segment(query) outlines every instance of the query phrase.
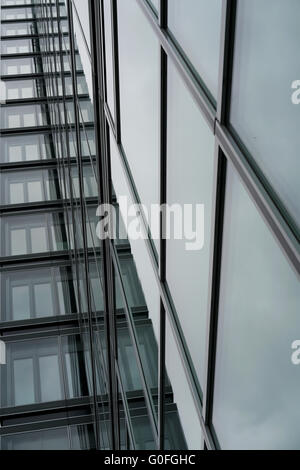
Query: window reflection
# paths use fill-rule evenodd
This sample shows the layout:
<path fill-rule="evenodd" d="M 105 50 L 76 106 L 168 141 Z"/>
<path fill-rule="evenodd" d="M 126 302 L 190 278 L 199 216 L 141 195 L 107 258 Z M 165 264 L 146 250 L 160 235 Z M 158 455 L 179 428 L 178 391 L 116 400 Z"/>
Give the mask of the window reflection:
<path fill-rule="evenodd" d="M 167 241 L 167 280 L 190 351 L 199 380 L 202 385 L 204 368 L 209 269 L 210 237 L 213 187 L 214 137 L 188 91 L 174 67 L 170 64 L 169 68 L 168 123 L 168 149 L 167 200 L 168 204 L 193 204 L 194 216 L 194 228 L 197 232 L 198 242 L 193 240 L 194 250 L 187 251 L 186 243 L 191 241 L 184 238 L 174 241 L 174 237 Z M 204 204 L 204 222 L 199 218 L 196 226 L 195 204 Z M 204 228 L 204 245 L 201 245 L 201 235 Z"/>
<path fill-rule="evenodd" d="M 158 124 L 159 114 L 159 43 L 138 4 L 133 0 L 123 1 L 118 0 L 120 70 L 121 119 L 123 144 L 141 201 L 150 211 L 150 204 L 159 203 L 159 128 Z"/>
<path fill-rule="evenodd" d="M 293 105 L 291 99 L 293 91 L 291 87 L 293 81 L 299 78 L 299 67 L 294 58 L 298 55 L 297 39 L 299 35 L 297 18 L 300 14 L 300 3 L 296 0 L 289 0 L 283 3 L 279 0 L 257 0 L 251 1 L 239 0 L 237 11 L 237 25 L 235 45 L 233 82 L 232 89 L 231 123 L 235 131 L 271 185 L 297 225 L 299 232 L 300 224 L 300 190 L 299 179 L 300 169 L 299 148 L 300 144 L 299 123 L 299 106 Z M 278 66 L 278 57 L 281 57 L 280 66 Z"/>
<path fill-rule="evenodd" d="M 298 368 L 291 363 L 291 345 L 300 329 L 300 298 L 299 281 L 240 181 L 231 165 L 228 169 L 220 299 L 213 422 L 222 449 L 299 449 L 299 439 L 300 425 L 298 408 L 299 402 L 300 376 Z"/>
<path fill-rule="evenodd" d="M 6 300 L 2 302 L 1 313 L 1 321 L 17 321 L 76 313 L 77 309 L 77 305 L 72 271 L 71 267 L 67 266 L 63 267 L 52 267 L 36 269 L 18 270 L 1 273 L 1 297 Z"/>
<path fill-rule="evenodd" d="M 1 378 L 1 406 L 6 407 L 30 405 L 30 404 L 57 401 L 65 399 L 84 396 L 90 393 L 86 366 L 89 350 L 84 348 L 79 336 L 69 335 L 70 336 L 54 337 L 6 343 L 7 357 L 7 364 L 0 370 Z"/>
<path fill-rule="evenodd" d="M 217 100 L 220 42 L 222 0 L 171 0 L 168 5 L 169 27 L 171 31 L 193 65 L 214 99 Z"/>

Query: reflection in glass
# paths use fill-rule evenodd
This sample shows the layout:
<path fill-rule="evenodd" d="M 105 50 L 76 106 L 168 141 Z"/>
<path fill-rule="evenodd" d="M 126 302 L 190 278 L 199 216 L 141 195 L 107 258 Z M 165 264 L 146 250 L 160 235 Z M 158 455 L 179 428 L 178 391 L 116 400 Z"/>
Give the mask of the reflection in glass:
<path fill-rule="evenodd" d="M 167 280 L 191 355 L 200 383 L 203 384 L 208 290 L 210 240 L 213 182 L 214 146 L 214 137 L 188 91 L 174 67 L 170 65 L 169 69 L 168 122 L 168 161 L 167 184 L 167 201 L 169 205 L 178 204 L 192 204 L 193 227 L 190 234 L 186 233 L 187 227 L 185 226 L 185 236 L 189 236 L 190 240 L 183 238 L 174 240 L 174 233 L 167 242 Z M 196 219 L 196 204 L 204 204 L 204 227 L 202 217 L 198 214 Z M 182 226 L 178 220 L 175 223 L 177 228 Z M 187 249 L 187 243 L 191 243 L 191 250 Z"/>
<path fill-rule="evenodd" d="M 291 98 L 294 91 L 291 87 L 294 80 L 299 79 L 299 67 L 295 58 L 298 53 L 297 40 L 299 33 L 300 2 L 293 0 L 283 2 L 279 0 L 255 0 L 251 1 L 239 0 L 237 11 L 237 25 L 235 46 L 231 112 L 231 123 L 238 136 L 242 141 L 296 223 L 300 228 L 300 186 L 299 182 L 300 168 L 299 150 L 300 144 L 299 121 L 299 106 L 293 104 Z M 277 64 L 280 56 L 280 66 Z"/>
<path fill-rule="evenodd" d="M 241 183 L 234 169 L 230 166 L 228 170 L 220 298 L 213 422 L 221 448 L 226 449 L 299 449 L 299 435 L 300 431 L 299 404 L 300 377 L 298 369 L 291 362 L 292 349 L 291 345 L 300 330 L 300 296 L 299 281 Z"/>
<path fill-rule="evenodd" d="M 159 203 L 159 130 L 158 122 L 159 114 L 159 52 L 158 41 L 140 8 L 134 0 L 123 1 L 118 0 L 118 7 L 120 68 L 121 119 L 123 144 L 141 201 L 150 211 L 150 204 Z"/>
<path fill-rule="evenodd" d="M 217 99 L 220 43 L 222 0 L 171 0 L 168 4 L 169 28 L 193 65 L 215 100 Z"/>
<path fill-rule="evenodd" d="M 59 337 L 52 337 L 14 342 L 7 342 L 6 346 L 7 354 L 7 364 L 0 369 L 1 379 L 1 392 L 0 396 L 1 406 L 6 407 L 29 405 L 35 403 L 51 402 L 71 398 L 86 396 L 90 393 L 87 377 L 88 356 L 89 351 L 84 348 L 79 335 L 70 335 Z"/>

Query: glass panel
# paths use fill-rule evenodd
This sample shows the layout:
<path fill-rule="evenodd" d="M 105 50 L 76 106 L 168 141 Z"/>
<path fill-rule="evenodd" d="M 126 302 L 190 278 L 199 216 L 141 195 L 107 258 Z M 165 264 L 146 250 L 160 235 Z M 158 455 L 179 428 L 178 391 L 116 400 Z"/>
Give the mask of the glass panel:
<path fill-rule="evenodd" d="M 298 91 L 291 88 L 293 82 L 299 78 L 299 68 L 295 58 L 298 53 L 297 40 L 299 33 L 300 2 L 296 0 L 289 0 L 283 3 L 279 0 L 256 0 L 250 1 L 238 0 L 237 17 L 231 111 L 231 124 L 238 135 L 296 223 L 300 228 L 300 188 L 299 179 L 300 169 L 299 148 L 300 144 L 299 121 L 299 106 L 291 102 L 292 94 Z"/>
<path fill-rule="evenodd" d="M 215 99 L 217 99 L 219 62 L 221 22 L 222 4 L 222 0 L 171 0 L 168 5 L 169 27 L 171 31 L 193 65 L 208 89 Z"/>
<path fill-rule="evenodd" d="M 53 311 L 54 311 L 52 298 L 51 285 L 49 284 L 38 284 L 34 286 L 34 295 L 35 301 L 36 317 L 44 317 L 53 315 Z"/>
<path fill-rule="evenodd" d="M 25 269 L 12 270 L 1 273 L 1 290 L 0 295 L 3 299 L 1 307 L 1 321 L 19 320 L 23 320 L 31 318 L 40 318 L 50 316 L 59 316 L 59 315 L 76 313 L 77 309 L 75 299 L 75 289 L 73 281 L 72 270 L 70 266 L 52 267 L 50 266 L 45 268 Z"/>
<path fill-rule="evenodd" d="M 34 181 L 32 182 L 28 182 L 28 198 L 29 202 L 41 201 L 43 200 L 42 183 L 38 181 Z"/>
<path fill-rule="evenodd" d="M 0 370 L 1 376 L 1 406 L 17 406 L 58 400 L 64 398 L 62 395 L 62 383 L 58 352 L 58 337 L 52 337 L 46 338 L 7 343 L 7 364 Z"/>
<path fill-rule="evenodd" d="M 125 2 L 121 0 L 118 4 L 119 38 L 120 66 L 120 86 L 122 134 L 123 144 L 141 201 L 150 210 L 151 204 L 159 203 L 159 128 L 158 124 L 159 116 L 159 43 L 141 9 L 135 0 L 129 0 Z M 158 218 L 152 222 L 158 227 Z M 160 245 L 156 239 L 157 251 Z"/>
<path fill-rule="evenodd" d="M 24 201 L 24 185 L 21 183 L 11 183 L 9 186 L 9 192 L 10 196 L 9 199 L 9 203 L 13 204 L 17 204 L 25 202 Z"/>
<path fill-rule="evenodd" d="M 39 253 L 47 251 L 47 237 L 46 228 L 44 227 L 35 227 L 30 229 L 32 248 L 32 253 Z"/>
<path fill-rule="evenodd" d="M 12 229 L 11 232 L 11 253 L 10 253 L 12 256 L 19 255 L 26 253 L 27 251 L 26 230 L 24 229 Z"/>
<path fill-rule="evenodd" d="M 177 205 L 176 215 L 181 218 L 181 212 L 184 208 L 185 213 L 182 220 L 175 219 L 174 228 L 182 230 L 182 234 L 172 234 L 167 242 L 167 281 L 173 297 L 177 311 L 200 383 L 203 384 L 207 311 L 211 220 L 214 154 L 214 137 L 195 103 L 174 67 L 170 64 L 169 70 L 168 121 L 168 148 L 167 201 L 169 205 Z M 191 205 L 188 213 L 188 206 L 183 205 Z"/>
<path fill-rule="evenodd" d="M 12 288 L 12 298 L 13 316 L 13 320 L 21 320 L 30 318 L 30 306 L 29 287 L 25 285 L 26 286 L 17 286 Z"/>
<path fill-rule="evenodd" d="M 34 450 L 70 450 L 69 441 L 67 428 L 59 428 L 55 429 L 41 430 L 30 432 L 15 434 L 0 437 L 1 447 L 2 450 L 23 450 L 27 451 Z"/>
<path fill-rule="evenodd" d="M 300 330 L 300 296 L 299 281 L 233 169 L 230 165 L 228 169 L 226 201 L 219 316 L 213 421 L 220 445 L 224 449 L 299 449 L 300 424 L 298 411 L 299 405 L 300 375 L 299 370 L 291 361 L 292 351 L 291 346 Z"/>
<path fill-rule="evenodd" d="M 18 359 L 14 360 L 14 402 L 15 406 L 30 404 L 34 402 L 34 389 L 33 366 L 33 361 L 30 357 L 25 359 Z"/>
<path fill-rule="evenodd" d="M 166 370 L 172 386 L 172 390 L 174 394 L 174 400 L 177 404 L 178 412 L 177 418 L 170 429 L 169 427 L 167 409 L 166 412 L 166 433 L 170 441 L 166 443 L 166 448 L 169 448 L 170 443 L 174 442 L 174 449 L 180 449 L 201 450 L 203 436 L 200 421 L 198 415 L 187 379 L 178 348 L 174 333 L 167 316 L 166 321 Z M 176 422 L 176 428 L 174 425 Z"/>
<path fill-rule="evenodd" d="M 52 355 L 50 356 L 44 356 L 39 358 L 39 363 L 41 383 L 41 399 L 43 402 L 59 400 L 62 398 L 61 393 L 60 384 L 58 380 L 59 372 L 58 355 Z"/>

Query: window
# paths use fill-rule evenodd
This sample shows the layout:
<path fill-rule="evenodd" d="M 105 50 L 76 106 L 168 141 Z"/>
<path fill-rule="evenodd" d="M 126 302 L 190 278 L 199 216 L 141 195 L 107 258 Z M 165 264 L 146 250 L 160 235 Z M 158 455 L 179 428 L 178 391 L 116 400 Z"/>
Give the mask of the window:
<path fill-rule="evenodd" d="M 134 0 L 123 1 L 118 0 L 118 7 L 120 74 L 121 121 L 122 131 L 122 140 L 124 148 L 139 194 L 141 201 L 150 210 L 151 203 L 159 203 L 159 128 L 158 124 L 159 116 L 159 43 L 139 6 Z M 158 250 L 158 241 L 156 245 Z"/>
<path fill-rule="evenodd" d="M 213 424 L 222 449 L 299 449 L 299 435 L 300 429 L 298 409 L 299 401 L 300 378 L 299 371 L 291 362 L 291 345 L 300 331 L 300 298 L 299 281 L 241 183 L 231 164 L 228 169 L 223 247 L 221 286 L 220 295 L 214 402 L 213 407 Z"/>
<path fill-rule="evenodd" d="M 67 450 L 71 449 L 76 450 L 95 449 L 95 440 L 93 427 L 92 423 L 87 425 L 76 425 L 68 427 L 57 427 L 49 429 L 41 429 L 34 431 L 6 435 L 0 436 L 1 450 Z"/>
<path fill-rule="evenodd" d="M 10 59 L 3 59 L 2 57 L 1 64 L 1 72 L 2 76 L 11 75 L 17 75 L 21 74 L 23 75 L 35 73 L 41 73 L 41 65 L 39 60 L 29 57 L 26 58 Z"/>
<path fill-rule="evenodd" d="M 54 212 L 52 213 L 32 214 L 16 216 L 7 216 L 2 219 L 4 237 L 2 244 L 2 256 L 17 256 L 35 253 L 41 253 L 65 250 L 69 248 L 68 235 L 66 230 L 64 213 Z"/>
<path fill-rule="evenodd" d="M 21 8 L 17 9 L 2 9 L 1 16 L 2 16 L 2 20 L 11 20 L 28 19 L 33 17 L 32 10 L 31 8 Z"/>
<path fill-rule="evenodd" d="M 174 239 L 173 233 L 167 243 L 167 280 L 194 364 L 200 383 L 203 383 L 208 292 L 210 240 L 213 182 L 214 148 L 214 139 L 213 135 L 176 70 L 170 63 L 169 69 L 168 120 L 168 154 L 167 187 L 167 201 L 168 205 L 179 204 L 193 204 L 193 228 L 189 236 L 190 240 L 184 238 Z M 195 204 L 204 204 L 204 227 L 200 212 L 196 217 Z M 193 238 L 191 250 L 187 250 L 187 245 Z M 184 226 L 177 219 L 176 228 Z M 204 246 L 202 239 L 204 234 Z"/>
<path fill-rule="evenodd" d="M 7 365 L 0 370 L 1 378 L 1 406 L 19 406 L 62 400 L 68 398 L 78 397 L 89 394 L 86 368 L 84 356 L 88 351 L 84 352 L 79 336 L 71 335 L 70 336 L 54 337 L 6 343 L 7 357 Z"/>
<path fill-rule="evenodd" d="M 292 82 L 299 78 L 299 67 L 294 58 L 298 55 L 297 39 L 299 35 L 297 18 L 300 14 L 300 3 L 296 0 L 289 0 L 283 3 L 279 0 L 250 1 L 238 0 L 232 95 L 231 116 L 230 121 L 235 132 L 249 152 L 260 170 L 270 183 L 283 205 L 289 212 L 299 231 L 300 223 L 300 187 L 299 183 L 300 165 L 299 155 L 300 135 L 298 131 L 299 115 L 299 106 L 292 104 Z M 280 56 L 280 65 L 277 63 Z"/>
<path fill-rule="evenodd" d="M 15 39 L 17 40 L 2 40 L 1 43 L 1 48 L 2 54 L 24 54 L 32 52 L 34 52 L 34 40 L 26 39 L 19 40 Z"/>
<path fill-rule="evenodd" d="M 222 0 L 187 0 L 171 0 L 169 3 L 169 26 L 170 30 L 181 47 L 189 59 L 215 100 L 217 99 L 218 85 L 219 59 L 222 4 Z"/>
<path fill-rule="evenodd" d="M 13 23 L 5 24 L 5 23 L 1 25 L 1 30 L 2 36 L 14 36 L 31 34 L 35 34 L 34 22 L 23 22 L 21 23 Z"/>
<path fill-rule="evenodd" d="M 35 269 L 19 270 L 2 273 L 2 278 L 1 291 L 3 300 L 1 310 L 1 321 L 14 321 L 62 315 L 76 313 L 77 309 L 72 271 L 71 267 L 66 266 L 64 267 L 54 267 Z"/>
<path fill-rule="evenodd" d="M 57 171 L 58 170 L 35 170 L 31 171 L 25 170 L 18 172 L 3 172 L 1 175 L 2 186 L 1 203 L 4 204 L 17 204 L 35 202 L 47 201 L 59 199 L 63 197 L 62 191 L 63 185 L 60 184 Z"/>
<path fill-rule="evenodd" d="M 12 137 L 1 137 L 1 161 L 4 163 L 10 163 L 24 161 L 29 161 L 47 159 L 56 158 L 53 154 L 53 145 L 51 137 L 51 134 L 31 134 L 21 136 L 17 135 Z"/>
<path fill-rule="evenodd" d="M 13 106 L 7 106 L 1 108 L 1 125 L 2 129 L 4 129 L 42 126 L 47 125 L 46 110 L 46 105 L 22 105 L 17 107 Z"/>
<path fill-rule="evenodd" d="M 10 80 L 5 82 L 6 94 L 6 100 L 13 100 L 28 99 L 38 97 L 43 97 L 45 94 L 43 90 L 43 82 L 40 80 L 25 80 L 19 81 L 21 80 L 15 81 Z"/>

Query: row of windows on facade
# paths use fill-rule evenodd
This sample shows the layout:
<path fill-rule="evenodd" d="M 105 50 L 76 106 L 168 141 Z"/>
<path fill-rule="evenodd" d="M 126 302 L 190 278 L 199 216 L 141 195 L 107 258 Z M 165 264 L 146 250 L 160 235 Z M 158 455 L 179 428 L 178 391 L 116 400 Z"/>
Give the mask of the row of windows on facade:
<path fill-rule="evenodd" d="M 11 36 L 17 36 L 21 35 L 23 36 L 37 34 L 37 24 L 34 20 L 29 22 L 15 23 L 3 23 L 1 26 L 1 33 L 2 37 Z M 53 25 L 51 21 L 49 21 L 46 27 L 49 33 L 58 33 L 59 29 L 56 21 Z M 64 32 L 64 33 L 68 32 L 68 25 L 67 21 L 63 20 L 60 24 L 60 31 Z"/>
<path fill-rule="evenodd" d="M 27 320 L 87 312 L 87 304 L 85 286 L 83 278 L 78 283 L 74 269 L 69 266 L 10 270 L 1 273 L 1 295 L 2 299 L 0 322 Z M 125 285 L 129 304 L 131 308 L 145 308 L 145 301 L 137 275 L 133 259 L 120 259 L 122 278 Z M 104 304 L 102 290 L 102 281 L 101 266 L 91 258 L 88 265 L 90 283 L 92 292 L 92 304 L 94 312 L 103 312 Z M 121 312 L 123 308 L 121 293 L 118 283 L 116 281 L 116 309 Z M 78 296 L 78 287 L 80 292 L 80 300 Z M 83 270 L 82 265 L 79 272 Z"/>
<path fill-rule="evenodd" d="M 36 39 L 21 39 L 1 40 L 1 52 L 3 55 L 22 54 L 29 54 L 35 52 L 50 52 L 55 51 L 57 52 L 61 50 L 60 45 L 60 41 L 58 37 L 57 37 L 52 40 L 52 37 L 48 40 L 44 40 L 40 38 Z M 63 38 L 64 49 L 62 50 L 66 51 L 70 50 L 70 43 L 68 38 Z"/>
<path fill-rule="evenodd" d="M 69 399 L 92 395 L 91 360 L 87 333 L 82 335 L 66 335 L 30 340 L 6 342 L 6 365 L 0 369 L 0 397 L 1 407 L 14 407 Z M 122 375 L 122 381 L 126 392 L 142 390 L 142 385 L 133 347 L 127 328 L 120 326 L 117 330 L 117 336 L 120 368 Z M 145 372 L 147 382 L 151 388 L 157 388 L 157 365 L 155 361 L 157 357 L 157 347 L 154 338 L 150 321 L 146 326 L 136 326 L 143 363 L 146 367 Z M 103 395 L 107 393 L 106 386 L 107 380 L 105 368 L 105 358 L 106 352 L 104 332 L 94 332 L 94 339 L 97 351 L 95 358 L 97 366 L 97 395 Z M 83 336 L 85 341 L 81 341 Z"/>
<path fill-rule="evenodd" d="M 64 139 L 62 147 L 59 133 L 52 132 L 35 134 L 19 135 L 11 137 L 1 137 L 1 158 L 0 163 L 13 163 L 40 160 L 66 158 L 69 156 L 74 159 L 77 154 L 75 143 L 76 139 L 74 130 L 69 129 L 69 144 L 67 145 Z M 83 157 L 94 157 L 96 153 L 94 135 L 94 131 L 88 129 L 81 132 L 81 152 Z"/>
<path fill-rule="evenodd" d="M 13 75 L 29 75 L 43 72 L 43 64 L 39 58 L 35 57 L 27 57 L 25 58 L 20 58 L 16 59 L 12 58 L 2 58 L 0 66 L 1 66 L 1 76 L 3 77 Z M 64 72 L 70 72 L 71 68 L 70 65 L 70 61 L 68 57 L 64 55 L 63 62 Z M 52 69 L 60 72 L 61 68 L 61 64 L 60 59 L 56 57 L 56 63 L 53 57 L 53 63 Z M 80 56 L 76 54 L 77 71 L 82 71 L 82 66 Z M 49 62 L 49 57 L 47 59 Z"/>
<path fill-rule="evenodd" d="M 16 215 L 4 215 L 0 217 L 1 241 L 0 256 L 4 257 L 11 256 L 22 256 L 32 254 L 71 250 L 75 249 L 75 243 L 78 249 L 83 249 L 84 246 L 80 211 L 75 209 L 73 213 L 75 222 L 76 232 L 74 226 L 71 211 L 63 212 L 58 211 L 38 213 L 32 213 Z M 97 250 L 101 245 L 97 232 L 97 225 L 99 220 L 96 214 L 97 206 L 86 206 L 86 225 L 87 247 Z M 119 215 L 118 206 L 116 206 L 114 225 L 115 241 L 117 245 L 126 244 L 127 240 L 125 228 L 122 219 Z M 74 244 L 74 237 L 75 233 L 76 235 Z"/>
<path fill-rule="evenodd" d="M 51 86 L 52 84 L 51 80 L 37 79 L 29 79 L 20 81 L 14 80 L 5 81 L 5 87 L 6 95 L 3 97 L 7 100 L 15 100 L 36 98 L 40 97 L 63 96 L 63 87 L 62 78 L 58 78 L 54 83 L 53 90 Z M 88 88 L 84 76 L 77 76 L 77 87 L 78 95 L 88 94 Z M 69 96 L 73 95 L 72 77 L 65 77 L 64 80 L 65 94 Z M 48 83 L 50 86 L 46 87 Z"/>
<path fill-rule="evenodd" d="M 58 421 L 55 427 L 50 429 L 44 428 L 34 431 L 5 434 L 0 435 L 0 450 L 87 450 L 96 448 L 95 437 L 93 424 L 60 426 Z M 139 415 L 131 417 L 132 426 L 136 443 L 136 450 L 152 450 L 156 449 L 155 441 L 147 418 L 145 409 L 141 409 Z M 165 449 L 178 449 L 182 450 L 186 449 L 186 445 L 179 422 L 177 412 L 172 410 L 166 413 L 166 426 Z M 101 450 L 109 450 L 112 448 L 110 440 L 110 421 L 105 421 L 105 417 L 100 417 L 99 421 L 100 439 L 100 446 Z M 125 420 L 121 416 L 120 421 L 120 432 L 121 450 L 127 450 L 129 445 L 127 440 L 125 424 Z M 86 421 L 90 421 L 87 417 Z"/>
<path fill-rule="evenodd" d="M 1 13 L 1 19 L 6 21 L 9 20 L 19 20 L 30 19 L 35 18 L 36 14 L 36 10 L 37 11 L 35 7 L 29 8 L 31 7 L 28 7 L 24 8 L 8 9 L 2 8 Z M 67 15 L 66 9 L 64 6 L 60 6 L 60 10 L 59 8 L 61 18 Z M 57 11 L 55 6 L 52 6 L 52 14 L 55 19 L 57 16 Z M 6 5 L 2 4 L 2 6 L 8 6 Z"/>
<path fill-rule="evenodd" d="M 61 102 L 60 105 L 48 103 L 50 104 L 25 105 L 1 107 L 1 114 L 0 125 L 2 130 L 42 126 L 53 126 L 61 123 L 65 124 L 65 115 L 64 106 Z M 78 101 L 79 109 L 80 122 L 86 124 L 92 124 L 94 119 L 92 103 L 86 100 Z M 67 124 L 75 124 L 74 106 L 73 102 L 66 102 L 67 114 Z M 60 116 L 57 116 L 57 110 L 59 109 Z"/>
<path fill-rule="evenodd" d="M 80 198 L 80 188 L 78 172 L 76 167 L 71 167 L 71 182 L 67 179 L 65 174 L 68 170 L 58 172 L 58 169 L 32 170 L 12 171 L 0 173 L 1 190 L 0 191 L 0 205 L 6 205 L 27 203 L 36 202 L 44 202 L 54 200 L 70 199 L 72 190 L 72 196 L 76 198 Z M 94 197 L 95 199 L 98 195 L 98 190 L 97 183 L 94 172 L 94 168 L 85 165 L 83 168 L 83 176 L 84 194 L 85 198 Z M 72 183 L 72 188 L 69 187 Z"/>

